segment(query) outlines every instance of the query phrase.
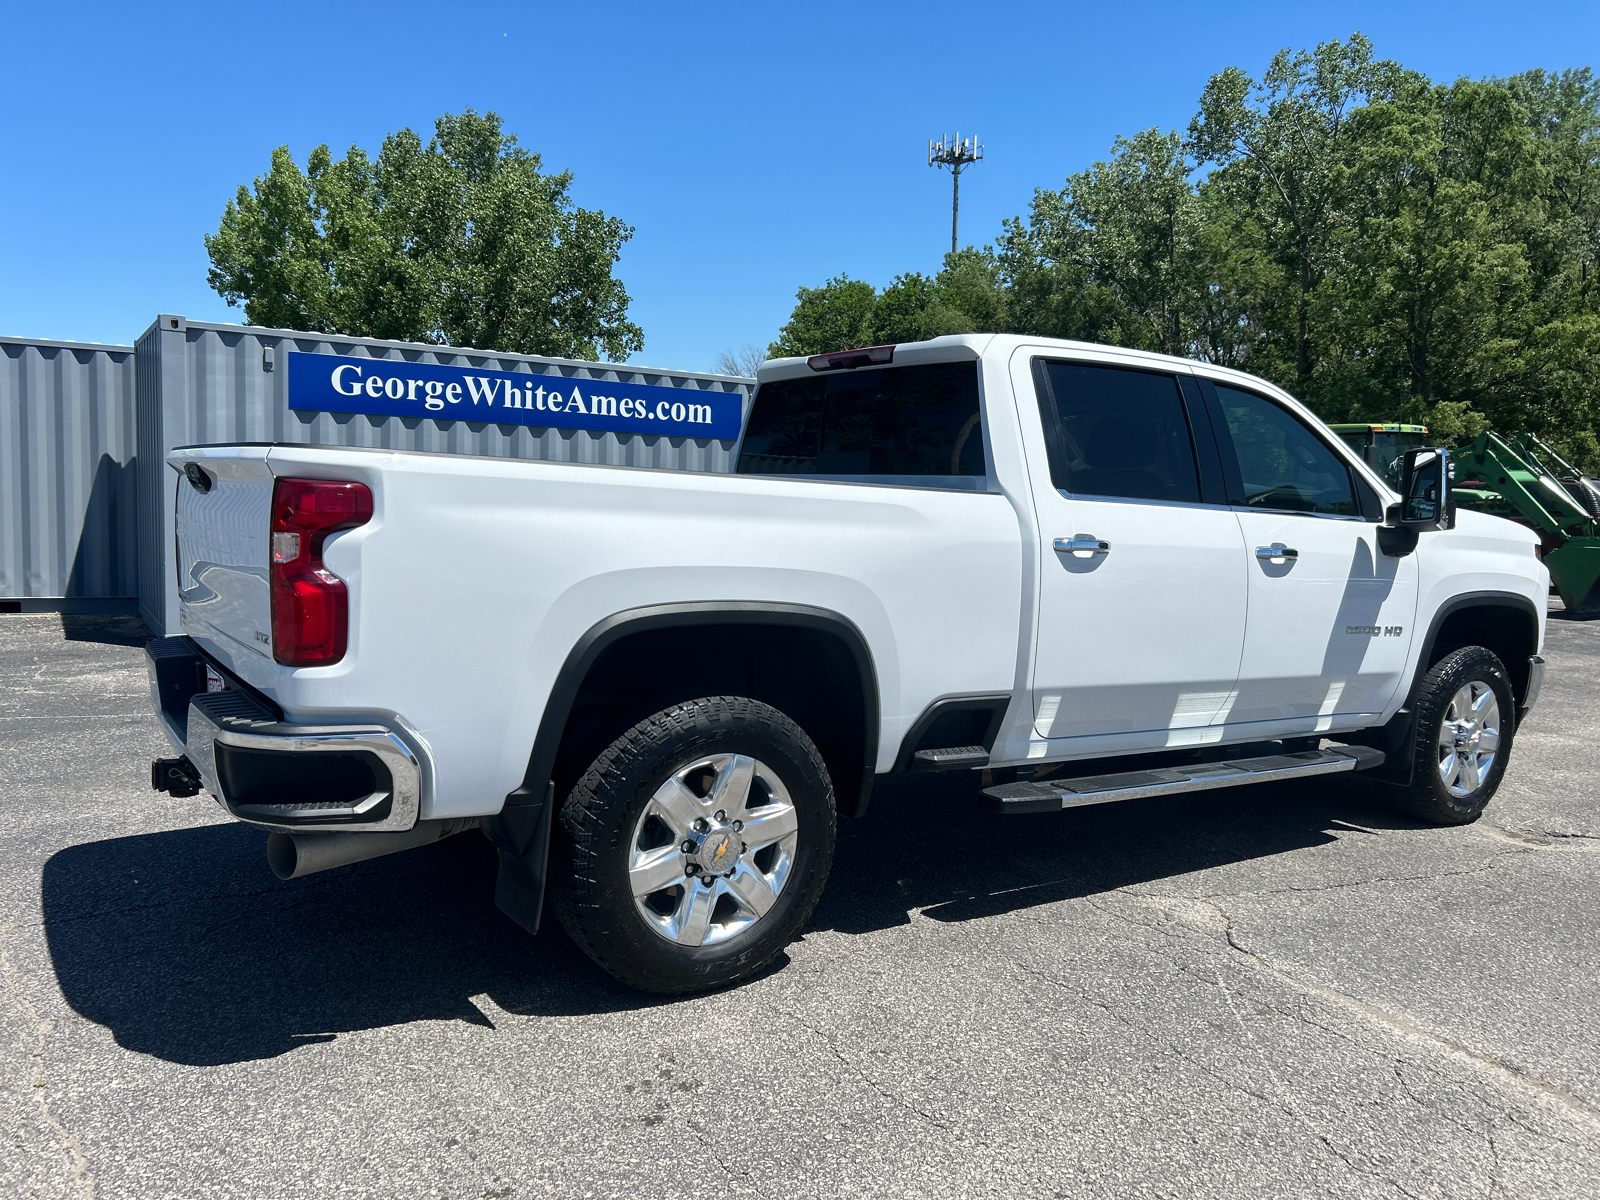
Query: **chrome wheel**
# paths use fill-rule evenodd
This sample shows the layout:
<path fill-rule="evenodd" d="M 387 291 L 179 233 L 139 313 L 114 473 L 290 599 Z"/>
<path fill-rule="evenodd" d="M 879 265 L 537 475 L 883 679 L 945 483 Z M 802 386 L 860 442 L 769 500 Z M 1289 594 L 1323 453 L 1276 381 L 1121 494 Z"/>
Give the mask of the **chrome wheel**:
<path fill-rule="evenodd" d="M 675 771 L 653 794 L 636 823 L 629 846 L 628 876 L 636 910 L 655 933 L 677 944 L 693 947 L 727 941 L 756 925 L 773 906 L 789 878 L 798 839 L 798 814 L 787 789 L 772 768 L 744 754 L 702 756 Z"/>
<path fill-rule="evenodd" d="M 1441 781 L 1452 795 L 1462 798 L 1476 791 L 1491 771 L 1501 743 L 1500 713 L 1497 698 L 1489 684 L 1472 679 L 1457 690 L 1446 709 L 1441 723 L 1437 745 L 1438 757 L 1437 765 Z"/>

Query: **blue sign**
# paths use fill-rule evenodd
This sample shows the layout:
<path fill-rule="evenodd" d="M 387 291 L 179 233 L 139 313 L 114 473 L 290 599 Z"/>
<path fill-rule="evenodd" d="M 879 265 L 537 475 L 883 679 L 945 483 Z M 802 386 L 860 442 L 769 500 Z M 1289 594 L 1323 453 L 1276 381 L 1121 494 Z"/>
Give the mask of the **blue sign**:
<path fill-rule="evenodd" d="M 741 393 L 621 383 L 423 363 L 291 352 L 289 358 L 289 408 L 299 410 L 371 414 L 727 440 L 738 439 L 742 420 Z"/>

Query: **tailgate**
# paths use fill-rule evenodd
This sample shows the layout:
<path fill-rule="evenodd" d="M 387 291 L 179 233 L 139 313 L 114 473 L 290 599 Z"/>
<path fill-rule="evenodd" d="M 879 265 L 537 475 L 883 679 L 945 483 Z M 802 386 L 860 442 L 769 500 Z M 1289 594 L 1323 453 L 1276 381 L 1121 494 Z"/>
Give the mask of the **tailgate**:
<path fill-rule="evenodd" d="M 173 451 L 166 459 L 176 472 L 176 541 L 181 622 L 185 633 L 214 636 L 270 659 L 269 524 L 274 479 L 266 461 L 268 447 L 216 447 Z"/>

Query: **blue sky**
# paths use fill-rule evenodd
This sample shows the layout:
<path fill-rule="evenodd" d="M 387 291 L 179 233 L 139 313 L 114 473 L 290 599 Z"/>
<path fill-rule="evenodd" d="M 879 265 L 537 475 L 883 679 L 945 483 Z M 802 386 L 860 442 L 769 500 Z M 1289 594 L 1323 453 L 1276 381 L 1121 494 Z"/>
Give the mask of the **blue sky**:
<path fill-rule="evenodd" d="M 926 140 L 959 129 L 986 142 L 986 159 L 962 178 L 962 243 L 991 241 L 1003 218 L 1025 212 L 1031 194 L 1106 154 L 1114 134 L 1186 126 L 1207 77 L 1231 63 L 1257 74 L 1276 49 L 1367 32 L 1380 53 L 1439 79 L 1586 65 L 1600 57 L 1600 4 L 1198 4 L 493 4 L 344 6 L 8 5 L 0 106 L 7 135 L 0 163 L 0 334 L 128 342 L 162 310 L 208 320 L 243 320 L 207 287 L 202 234 L 214 229 L 232 191 L 266 169 L 272 148 L 286 143 L 301 163 L 314 145 L 377 147 L 385 133 L 406 125 L 426 134 L 441 111 L 494 110 L 551 169 L 572 169 L 576 202 L 621 217 L 637 229 L 618 268 L 647 341 L 636 363 L 705 370 L 721 348 L 769 341 L 792 307 L 795 289 L 843 272 L 881 285 L 903 270 L 936 271 L 949 242 L 949 177 L 926 166 Z"/>

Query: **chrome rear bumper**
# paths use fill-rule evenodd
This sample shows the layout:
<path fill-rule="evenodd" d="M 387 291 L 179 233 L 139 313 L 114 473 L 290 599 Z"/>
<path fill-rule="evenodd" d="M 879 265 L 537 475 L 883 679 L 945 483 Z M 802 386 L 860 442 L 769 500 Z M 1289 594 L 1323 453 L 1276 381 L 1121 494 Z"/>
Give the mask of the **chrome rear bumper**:
<path fill-rule="evenodd" d="M 204 659 L 185 638 L 163 638 L 146 647 L 152 692 L 168 735 L 181 748 L 208 791 L 236 818 L 267 828 L 295 832 L 400 831 L 416 825 L 420 806 L 420 765 L 418 757 L 393 730 L 377 725 L 317 726 L 286 723 L 254 694 L 233 686 L 221 692 L 205 692 Z"/>

